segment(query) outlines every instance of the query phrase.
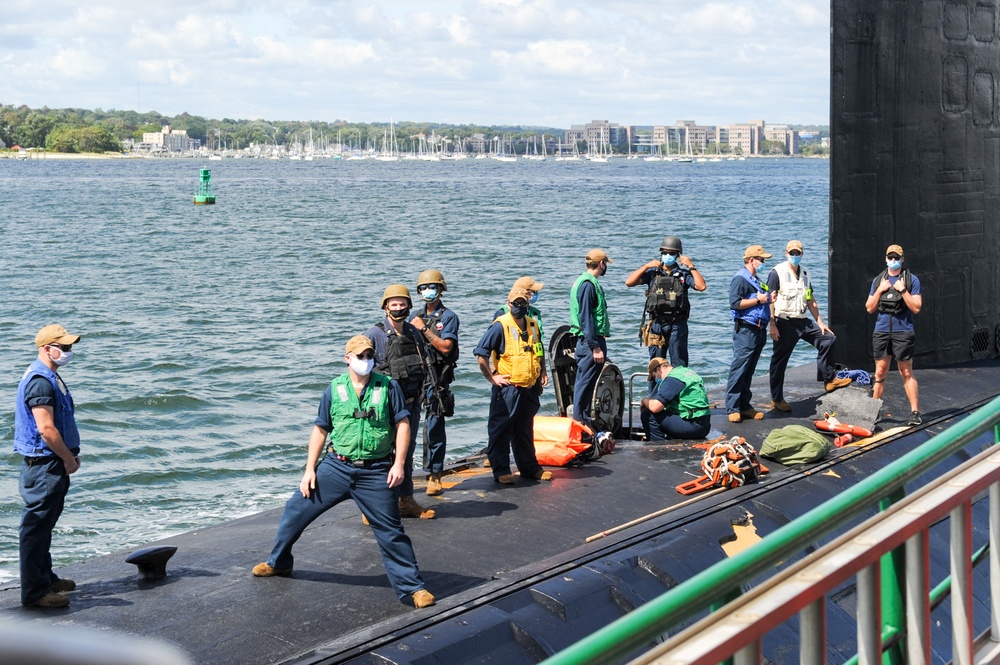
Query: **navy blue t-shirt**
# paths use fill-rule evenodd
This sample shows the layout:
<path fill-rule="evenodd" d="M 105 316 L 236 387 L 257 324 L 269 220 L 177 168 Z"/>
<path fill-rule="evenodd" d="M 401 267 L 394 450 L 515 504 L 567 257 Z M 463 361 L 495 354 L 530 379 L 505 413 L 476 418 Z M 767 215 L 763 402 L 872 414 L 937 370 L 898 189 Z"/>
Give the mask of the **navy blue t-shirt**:
<path fill-rule="evenodd" d="M 890 320 L 892 332 L 906 332 L 914 330 L 913 315 L 909 308 L 904 306 L 904 310 L 901 314 L 895 315 L 887 313 L 878 313 L 874 331 L 879 332 L 890 332 Z M 921 293 L 920 280 L 910 272 L 911 282 L 910 294 L 915 296 Z M 869 295 L 874 295 L 879 285 L 879 275 L 873 279 Z M 903 274 L 902 272 L 897 277 L 886 275 L 890 285 L 894 285 Z"/>
<path fill-rule="evenodd" d="M 649 398 L 657 401 L 664 405 L 665 409 L 668 413 L 677 413 L 674 409 L 670 408 L 672 403 L 676 401 L 685 387 L 683 382 L 675 378 L 669 376 L 657 383 L 650 393 Z"/>

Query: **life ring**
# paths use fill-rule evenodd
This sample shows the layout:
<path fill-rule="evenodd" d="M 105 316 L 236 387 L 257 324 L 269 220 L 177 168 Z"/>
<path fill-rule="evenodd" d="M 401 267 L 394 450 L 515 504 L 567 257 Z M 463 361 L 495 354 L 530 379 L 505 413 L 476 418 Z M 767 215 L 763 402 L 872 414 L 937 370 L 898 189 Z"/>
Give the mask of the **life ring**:
<path fill-rule="evenodd" d="M 813 422 L 817 430 L 838 434 L 850 434 L 856 437 L 862 438 L 872 436 L 873 432 L 865 428 L 854 426 L 839 422 L 834 418 L 823 420 L 817 420 Z"/>

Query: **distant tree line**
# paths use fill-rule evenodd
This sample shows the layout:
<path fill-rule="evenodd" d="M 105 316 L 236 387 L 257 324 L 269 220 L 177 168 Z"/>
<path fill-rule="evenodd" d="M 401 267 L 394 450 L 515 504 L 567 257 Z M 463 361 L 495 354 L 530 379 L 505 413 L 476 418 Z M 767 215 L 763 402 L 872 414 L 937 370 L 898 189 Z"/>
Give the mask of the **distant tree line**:
<path fill-rule="evenodd" d="M 252 143 L 259 145 L 284 145 L 292 142 L 305 143 L 312 136 L 313 142 L 330 144 L 337 141 L 362 148 L 381 143 L 391 123 L 355 123 L 345 122 L 240 120 L 225 118 L 218 120 L 182 113 L 171 117 L 152 111 L 140 113 L 134 111 L 33 108 L 0 104 L 0 138 L 8 147 L 39 148 L 62 152 L 90 152 L 121 151 L 126 140 L 141 141 L 144 133 L 161 131 L 164 125 L 187 132 L 189 137 L 200 140 L 207 147 L 246 148 Z M 507 140 L 518 144 L 520 153 L 535 137 L 561 135 L 563 130 L 552 128 L 527 128 L 516 126 L 451 125 L 442 123 L 404 122 L 395 123 L 395 133 L 400 149 L 407 150 L 412 138 L 423 134 L 428 138 L 433 134 L 454 144 L 482 133 L 487 140 L 506 135 Z"/>

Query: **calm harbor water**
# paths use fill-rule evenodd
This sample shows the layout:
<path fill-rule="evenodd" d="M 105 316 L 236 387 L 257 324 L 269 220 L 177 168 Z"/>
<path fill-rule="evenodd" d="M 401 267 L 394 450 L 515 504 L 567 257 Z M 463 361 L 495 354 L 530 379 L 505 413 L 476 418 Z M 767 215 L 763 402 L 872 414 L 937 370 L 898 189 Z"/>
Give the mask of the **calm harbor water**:
<path fill-rule="evenodd" d="M 11 453 L 15 385 L 34 356 L 33 334 L 54 321 L 84 336 L 63 376 L 75 395 L 84 449 L 54 541 L 56 564 L 74 562 L 281 505 L 301 476 L 307 438 L 324 385 L 343 369 L 344 342 L 379 320 L 382 289 L 395 281 L 414 287 L 417 273 L 427 268 L 441 269 L 450 285 L 444 301 L 462 317 L 461 356 L 455 387 L 457 416 L 449 421 L 449 455 L 475 453 L 484 447 L 489 390 L 470 353 L 517 277 L 526 274 L 546 283 L 539 300 L 548 332 L 568 322 L 568 292 L 590 247 L 603 247 L 614 261 L 603 281 L 613 324 L 608 353 L 626 375 L 645 368 L 646 353 L 636 338 L 644 294 L 623 286 L 627 273 L 656 256 L 661 236 L 676 233 L 708 282 L 708 292 L 693 295 L 691 363 L 710 385 L 724 382 L 731 353 L 728 284 L 747 244 L 761 243 L 779 262 L 786 240 L 800 238 L 822 306 L 826 299 L 829 163 L 824 160 L 762 160 L 685 164 L 614 160 L 608 164 L 472 160 L 459 162 L 106 160 L 96 161 L 0 160 L 0 260 L 7 285 L 0 325 L 0 444 L 5 452 L 0 491 L 0 583 L 17 579 L 18 457 Z M 200 167 L 211 167 L 218 205 L 198 208 L 192 204 Z M 551 389 L 543 396 L 542 413 L 556 412 Z M 814 358 L 802 345 L 792 363 Z M 262 546 L 269 544 L 274 533 L 261 533 Z M 767 370 L 767 350 L 758 367 Z"/>

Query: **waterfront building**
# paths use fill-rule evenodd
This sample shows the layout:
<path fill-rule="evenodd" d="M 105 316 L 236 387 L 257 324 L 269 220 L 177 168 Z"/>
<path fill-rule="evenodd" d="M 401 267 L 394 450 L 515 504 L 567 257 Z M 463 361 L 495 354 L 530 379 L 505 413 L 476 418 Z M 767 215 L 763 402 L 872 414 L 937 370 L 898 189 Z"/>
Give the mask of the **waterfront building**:
<path fill-rule="evenodd" d="M 785 125 L 774 125 L 764 127 L 764 140 L 770 141 L 780 142 L 784 144 L 786 154 L 793 155 L 799 151 L 799 135 L 797 131 L 791 129 Z"/>
<path fill-rule="evenodd" d="M 201 144 L 201 140 L 188 137 L 186 130 L 173 130 L 170 125 L 164 125 L 160 132 L 144 132 L 141 145 L 149 146 L 149 151 L 181 152 L 199 149 Z"/>
<path fill-rule="evenodd" d="M 584 125 L 573 125 L 565 133 L 564 142 L 571 145 L 578 142 L 583 141 L 598 150 L 615 145 L 625 145 L 632 141 L 635 134 L 635 126 L 624 126 L 604 120 L 594 120 Z"/>

